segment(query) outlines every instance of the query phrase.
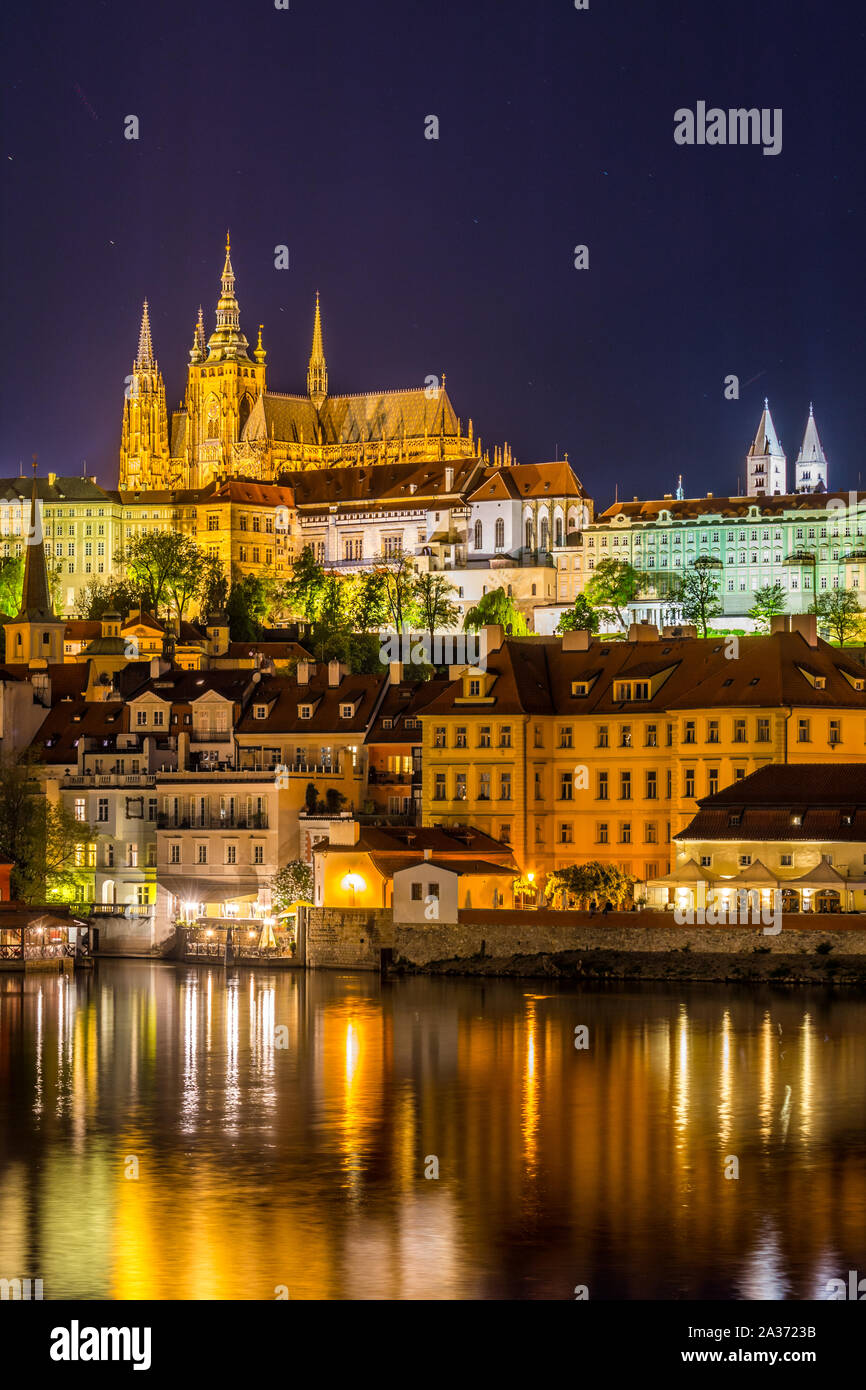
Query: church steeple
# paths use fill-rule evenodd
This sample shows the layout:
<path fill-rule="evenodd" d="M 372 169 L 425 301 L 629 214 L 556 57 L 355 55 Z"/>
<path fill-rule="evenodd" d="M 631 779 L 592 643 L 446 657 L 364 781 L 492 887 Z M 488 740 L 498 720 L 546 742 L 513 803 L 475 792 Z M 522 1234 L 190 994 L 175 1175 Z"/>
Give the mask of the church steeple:
<path fill-rule="evenodd" d="M 194 332 L 192 347 L 189 354 L 191 363 L 199 364 L 205 360 L 207 353 L 205 337 L 202 306 L 200 304 L 198 312 L 198 317 Z"/>
<path fill-rule="evenodd" d="M 138 351 L 134 365 L 134 370 L 153 370 L 156 366 L 153 353 L 148 301 L 144 299 L 140 331 Z"/>
<path fill-rule="evenodd" d="M 17 615 L 6 624 L 6 661 L 14 663 L 29 663 L 35 660 L 44 660 L 51 663 L 62 662 L 65 624 L 55 613 L 52 604 L 41 517 L 37 495 L 36 461 L 34 457 L 29 530 L 26 538 L 24 575 L 21 604 Z"/>
<path fill-rule="evenodd" d="M 208 361 L 234 360 L 249 361 L 247 339 L 240 330 L 239 305 L 235 292 L 235 281 L 230 252 L 230 237 L 227 232 L 225 260 L 221 278 L 221 292 L 216 311 L 216 328 L 208 342 Z"/>
<path fill-rule="evenodd" d="M 770 496 L 787 493 L 786 472 L 786 458 L 774 425 L 766 397 L 763 411 L 756 436 L 747 456 L 747 496 Z"/>
<path fill-rule="evenodd" d="M 795 465 L 795 487 L 797 492 L 807 492 L 826 491 L 828 484 L 828 462 L 818 433 L 813 411 L 813 407 L 810 402 L 808 419 L 801 447 Z"/>
<path fill-rule="evenodd" d="M 125 393 L 120 454 L 120 487 L 136 489 L 165 486 L 170 452 L 164 383 L 153 347 L 148 300 L 144 300 L 137 351 Z"/>
<path fill-rule="evenodd" d="M 320 410 L 328 394 L 327 368 L 323 345 L 320 304 L 317 290 L 312 345 L 307 377 L 308 393 L 317 411 Z"/>

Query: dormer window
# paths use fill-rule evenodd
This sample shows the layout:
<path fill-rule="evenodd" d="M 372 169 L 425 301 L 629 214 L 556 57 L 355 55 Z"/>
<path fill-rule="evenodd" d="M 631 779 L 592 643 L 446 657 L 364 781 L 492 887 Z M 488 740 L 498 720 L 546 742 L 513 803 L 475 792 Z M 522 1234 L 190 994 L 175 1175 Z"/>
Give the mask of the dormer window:
<path fill-rule="evenodd" d="M 393 729 L 393 718 L 383 718 L 382 723 L 383 729 Z M 348 709 L 351 707 L 343 706 L 343 709 Z"/>
<path fill-rule="evenodd" d="M 814 681 L 815 689 L 824 689 L 826 686 L 826 678 L 823 676 L 816 676 Z"/>
<path fill-rule="evenodd" d="M 791 825 L 797 827 L 802 826 L 802 815 L 799 813 L 792 813 L 790 820 Z"/>
<path fill-rule="evenodd" d="M 590 683 L 587 681 L 573 681 L 571 685 L 571 692 L 573 696 L 584 696 L 588 695 L 590 688 Z"/>
<path fill-rule="evenodd" d="M 253 715 L 256 720 L 264 720 L 267 716 L 267 706 L 265 705 L 258 704 L 254 706 Z"/>
<path fill-rule="evenodd" d="M 346 719 L 351 719 L 354 715 L 354 705 L 350 703 L 345 703 L 340 705 L 340 717 Z"/>
<path fill-rule="evenodd" d="M 468 683 L 468 693 L 470 697 L 475 696 L 481 696 L 481 683 L 480 679 L 471 679 Z"/>
<path fill-rule="evenodd" d="M 301 704 L 298 708 L 300 719 L 307 720 L 312 718 L 312 706 L 309 704 Z"/>

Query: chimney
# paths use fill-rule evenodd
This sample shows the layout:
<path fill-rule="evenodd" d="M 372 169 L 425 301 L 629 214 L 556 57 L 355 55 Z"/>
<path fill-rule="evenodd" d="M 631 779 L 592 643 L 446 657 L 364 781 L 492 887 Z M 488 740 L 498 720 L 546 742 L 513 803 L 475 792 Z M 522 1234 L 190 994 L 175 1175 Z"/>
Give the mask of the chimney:
<path fill-rule="evenodd" d="M 792 633 L 798 633 L 809 646 L 814 648 L 818 645 L 817 622 L 817 615 L 812 613 L 791 614 L 790 621 L 790 629 Z"/>
<path fill-rule="evenodd" d="M 163 668 L 163 664 L 158 656 L 152 656 L 149 665 L 151 678 L 157 678 L 162 672 Z"/>
<path fill-rule="evenodd" d="M 638 623 L 631 623 L 629 631 L 629 642 L 650 642 L 658 640 L 658 629 L 656 625 L 648 622 L 642 622 Z"/>
<path fill-rule="evenodd" d="M 484 634 L 487 654 L 500 650 L 503 644 L 505 634 L 502 625 L 498 624 L 490 624 L 484 626 L 481 630 Z"/>
<path fill-rule="evenodd" d="M 562 635 L 562 652 L 577 651 L 585 651 L 589 650 L 591 638 L 590 632 L 585 629 L 581 629 L 567 632 Z"/>
<path fill-rule="evenodd" d="M 360 823 L 352 819 L 331 821 L 328 838 L 331 845 L 353 845 L 358 843 L 360 832 Z"/>
<path fill-rule="evenodd" d="M 454 471 L 452 467 L 445 467 L 445 493 L 448 494 L 452 493 L 453 485 Z"/>
<path fill-rule="evenodd" d="M 708 491 L 706 495 L 708 499 L 713 499 L 714 497 L 714 493 Z"/>
<path fill-rule="evenodd" d="M 791 619 L 790 615 L 781 614 L 772 616 L 771 618 L 770 635 L 775 635 L 790 632 Z"/>
<path fill-rule="evenodd" d="M 431 859 L 432 851 L 428 846 L 423 852 L 424 860 L 426 861 Z"/>
<path fill-rule="evenodd" d="M 403 679 L 403 665 L 401 661 L 391 661 L 389 664 L 389 684 L 392 686 L 399 685 Z"/>
<path fill-rule="evenodd" d="M 308 685 L 310 676 L 310 663 L 303 659 L 298 661 L 296 675 L 298 685 Z"/>
<path fill-rule="evenodd" d="M 329 687 L 334 688 L 338 687 L 344 672 L 343 664 L 338 660 L 331 660 L 328 664 L 328 681 Z"/>
<path fill-rule="evenodd" d="M 50 472 L 47 474 L 49 486 L 53 487 L 56 481 L 57 475 L 55 472 Z"/>

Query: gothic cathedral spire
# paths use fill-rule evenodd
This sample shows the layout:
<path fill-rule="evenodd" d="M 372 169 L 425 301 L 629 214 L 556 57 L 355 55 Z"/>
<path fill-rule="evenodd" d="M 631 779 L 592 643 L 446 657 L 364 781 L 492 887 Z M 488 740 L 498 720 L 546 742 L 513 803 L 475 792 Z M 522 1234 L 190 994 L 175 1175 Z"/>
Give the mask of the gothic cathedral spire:
<path fill-rule="evenodd" d="M 132 373 L 127 378 L 124 404 L 120 456 L 120 487 L 134 489 L 166 487 L 170 452 L 164 383 L 153 348 L 148 300 L 144 300 L 137 353 L 132 365 Z"/>
<path fill-rule="evenodd" d="M 221 278 L 221 292 L 216 311 L 216 327 L 208 342 L 208 360 L 213 361 L 224 361 L 231 360 L 249 362 L 248 341 L 240 330 L 239 305 L 235 292 L 235 277 L 231 261 L 229 234 L 227 232 L 225 260 Z"/>
<path fill-rule="evenodd" d="M 328 393 L 327 366 L 323 346 L 321 316 L 318 290 L 316 298 L 312 347 L 307 376 L 308 393 L 316 410 L 320 411 Z"/>
<path fill-rule="evenodd" d="M 795 488 L 797 492 L 809 492 L 826 491 L 828 486 L 828 462 L 818 432 L 811 402 L 808 419 L 802 444 L 795 465 Z"/>

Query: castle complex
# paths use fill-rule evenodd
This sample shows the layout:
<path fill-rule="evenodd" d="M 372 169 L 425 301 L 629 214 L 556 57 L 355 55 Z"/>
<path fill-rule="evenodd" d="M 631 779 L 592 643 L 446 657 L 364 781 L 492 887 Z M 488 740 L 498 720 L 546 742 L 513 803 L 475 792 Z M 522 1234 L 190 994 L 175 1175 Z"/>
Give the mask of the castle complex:
<path fill-rule="evenodd" d="M 471 419 L 465 433 L 443 385 L 345 396 L 330 396 L 319 301 L 317 294 L 305 396 L 268 391 L 262 324 L 252 354 L 242 328 L 228 239 L 214 331 L 206 340 L 203 312 L 200 307 L 190 352 L 184 403 L 169 416 L 164 381 L 155 356 L 147 300 L 144 305 L 137 351 L 127 385 L 123 411 L 119 474 L 121 490 L 139 491 L 200 488 L 236 477 L 272 482 L 284 471 L 400 462 L 453 461 L 481 456 L 481 442 L 475 439 Z"/>

